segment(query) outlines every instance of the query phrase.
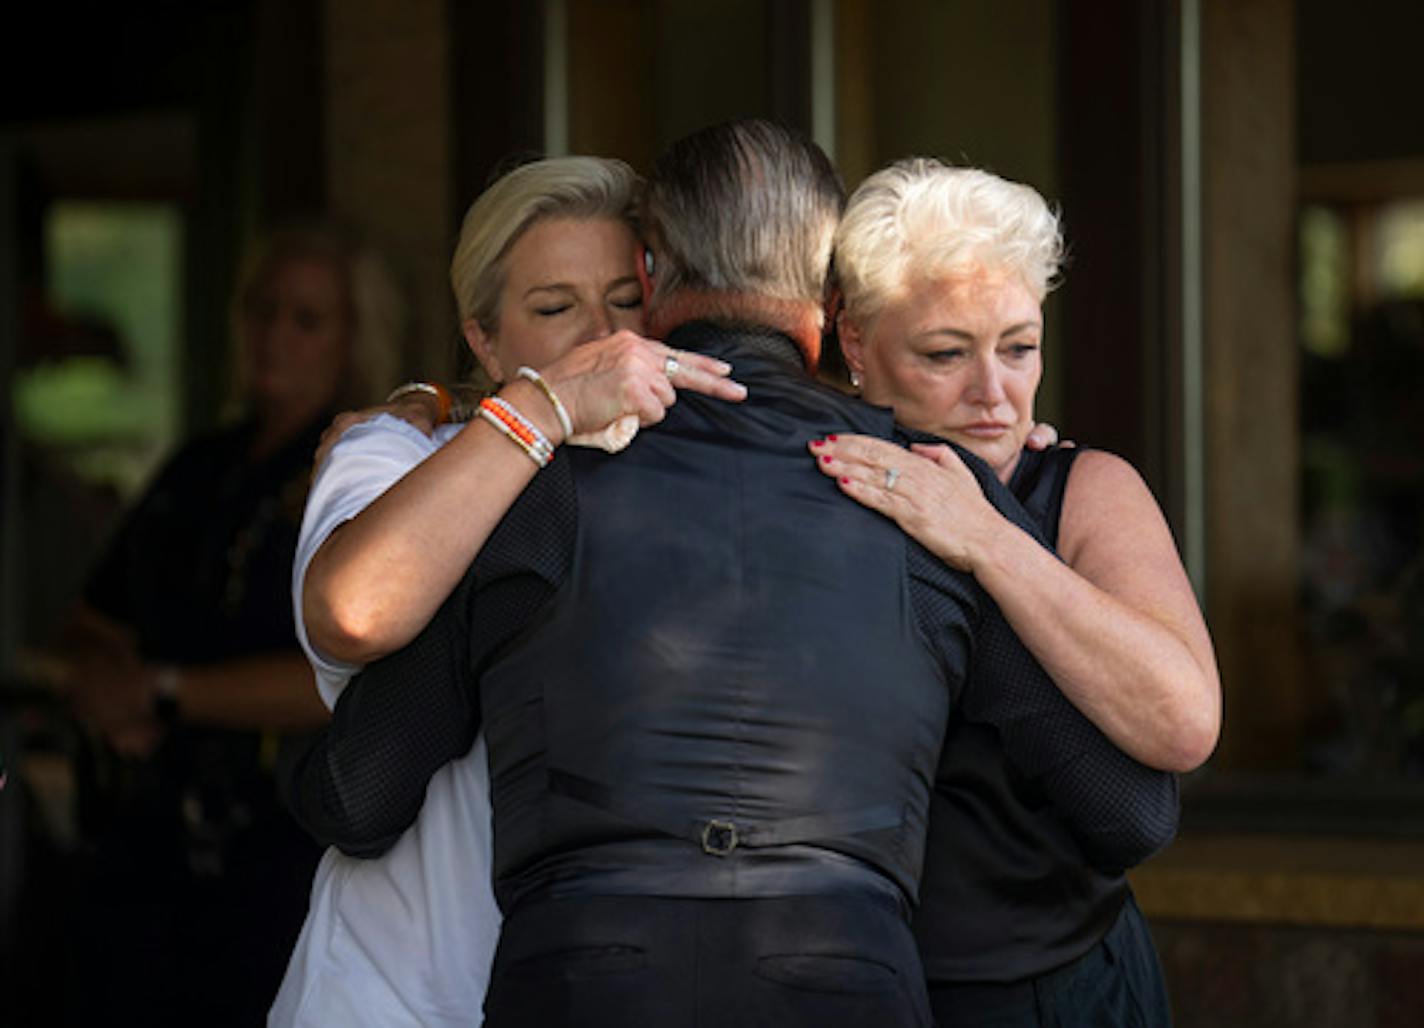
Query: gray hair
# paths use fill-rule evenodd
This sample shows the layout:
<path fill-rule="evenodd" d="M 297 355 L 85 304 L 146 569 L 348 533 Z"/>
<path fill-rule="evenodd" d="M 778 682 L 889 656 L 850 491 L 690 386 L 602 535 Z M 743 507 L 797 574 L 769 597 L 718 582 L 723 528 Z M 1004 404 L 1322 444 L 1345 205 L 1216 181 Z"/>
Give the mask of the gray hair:
<path fill-rule="evenodd" d="M 848 313 L 855 318 L 871 317 L 910 287 L 910 277 L 940 276 L 981 268 L 1018 276 L 1040 303 L 1055 284 L 1064 259 L 1064 244 L 1058 217 L 1036 190 L 978 169 L 952 167 L 930 158 L 911 158 L 897 162 L 867 178 L 851 196 L 835 237 L 835 266 Z"/>
<path fill-rule="evenodd" d="M 825 288 L 833 235 L 845 195 L 833 164 L 817 145 L 767 121 L 743 120 L 706 128 L 674 143 L 654 165 L 641 209 L 642 225 L 656 260 L 652 304 L 681 289 L 762 295 L 784 300 L 821 302 Z"/>
<path fill-rule="evenodd" d="M 519 238 L 536 222 L 549 217 L 606 218 L 632 222 L 635 192 L 640 180 L 627 164 L 615 159 L 577 156 L 537 160 L 513 169 L 489 186 L 468 208 L 450 267 L 450 279 L 461 321 L 475 320 L 485 332 L 497 332 L 500 298 L 506 279 L 508 254 Z"/>

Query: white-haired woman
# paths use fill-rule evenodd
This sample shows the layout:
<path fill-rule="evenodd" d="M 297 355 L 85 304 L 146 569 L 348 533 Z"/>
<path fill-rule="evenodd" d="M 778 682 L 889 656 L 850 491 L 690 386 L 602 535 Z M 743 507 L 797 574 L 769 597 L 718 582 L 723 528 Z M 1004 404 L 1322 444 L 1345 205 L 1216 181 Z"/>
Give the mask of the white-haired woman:
<path fill-rule="evenodd" d="M 811 445 L 818 465 L 849 497 L 890 517 L 945 562 L 974 574 L 1063 693 L 1129 756 L 1162 770 L 1187 771 L 1202 763 L 1215 745 L 1220 719 L 1219 683 L 1211 642 L 1164 518 L 1142 479 L 1124 460 L 1102 451 L 1065 449 L 1036 454 L 1024 448 L 1041 373 L 1042 303 L 1059 270 L 1063 246 L 1057 218 L 1036 191 L 985 172 L 913 158 L 871 175 L 852 196 L 837 235 L 835 258 L 845 303 L 838 325 L 846 363 L 867 401 L 892 406 L 900 423 L 952 441 L 987 462 L 1035 514 L 1062 560 L 991 508 L 958 455 L 944 445 L 915 445 L 909 451 L 872 438 L 841 436 Z M 1155 953 L 1120 868 L 1093 868 L 1005 761 L 999 741 L 976 720 L 972 694 L 950 723 L 938 778 L 917 930 L 937 1015 L 944 1024 L 1161 1024 L 1170 1019 Z M 991 668 L 979 688 L 994 686 Z"/>
<path fill-rule="evenodd" d="M 313 484 L 292 581 L 299 635 L 316 671 L 322 698 L 332 705 L 359 666 L 401 647 L 424 627 L 553 448 L 568 441 L 616 447 L 616 437 L 659 420 L 682 388 L 736 401 L 745 394 L 724 363 L 644 339 L 639 244 L 630 223 L 638 179 L 622 161 L 571 156 L 530 162 L 497 179 L 469 208 L 452 262 L 451 279 L 465 340 L 495 388 L 468 425 L 441 424 L 431 436 L 395 416 L 338 420 L 335 441 Z M 491 891 L 489 782 L 483 739 L 466 756 L 442 769 L 431 782 L 419 820 L 382 858 L 358 861 L 329 849 L 317 873 L 310 912 L 269 1019 L 269 1025 L 467 1025 L 478 1023 L 500 919 Z M 450 399 L 438 387 L 422 386 L 404 397 L 410 418 L 409 401 L 430 404 L 429 421 L 446 421 Z"/>

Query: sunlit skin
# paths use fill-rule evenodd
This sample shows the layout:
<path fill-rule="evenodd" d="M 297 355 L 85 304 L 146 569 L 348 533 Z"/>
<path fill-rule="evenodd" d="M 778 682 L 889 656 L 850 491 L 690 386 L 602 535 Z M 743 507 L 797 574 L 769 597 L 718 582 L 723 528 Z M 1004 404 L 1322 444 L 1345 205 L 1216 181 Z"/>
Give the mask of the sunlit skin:
<path fill-rule="evenodd" d="M 843 315 L 840 338 L 850 367 L 864 379 L 863 395 L 870 402 L 893 407 L 899 422 L 956 442 L 989 463 L 1004 482 L 1010 477 L 1034 420 L 1034 399 L 1042 375 L 1041 344 L 1043 325 L 1041 305 L 1019 276 L 977 270 L 934 278 L 912 280 L 903 296 L 891 301 L 864 327 Z"/>
<path fill-rule="evenodd" d="M 1220 689 L 1211 642 L 1165 520 L 1140 475 L 1119 457 L 1093 450 L 1076 460 L 1066 486 L 1056 557 L 1023 532 L 1006 531 L 1004 518 L 986 501 L 970 471 L 948 446 L 913 446 L 909 453 L 889 441 L 857 435 L 832 436 L 808 444 L 819 468 L 854 500 L 887 516 L 948 565 L 974 575 L 1067 698 L 1128 755 L 1163 770 L 1188 771 L 1202 763 L 1215 745 L 1220 722 Z M 985 460 L 1002 480 L 1009 480 L 1033 422 L 1033 401 L 1041 376 L 1042 308 L 1034 295 L 1017 276 L 980 271 L 932 278 L 921 277 L 862 326 L 843 313 L 840 323 L 842 345 L 850 368 L 862 377 L 866 398 L 893 408 L 902 424 L 946 437 Z"/>
<path fill-rule="evenodd" d="M 536 369 L 560 399 L 575 436 L 588 435 L 631 416 L 642 427 L 658 423 L 683 389 L 733 402 L 743 399 L 746 389 L 729 378 L 730 366 L 708 355 L 679 351 L 642 336 L 644 287 L 637 275 L 637 242 L 628 226 L 615 218 L 558 218 L 540 220 L 521 235 L 507 255 L 497 323 L 487 330 L 472 319 L 463 325 L 466 339 L 504 399 L 558 446 L 566 437 L 550 400 L 535 384 L 516 375 L 521 365 Z M 308 568 L 302 606 L 310 639 L 328 656 L 363 664 L 405 645 L 425 625 L 474 558 L 492 529 L 537 472 L 537 465 L 492 426 L 478 420 L 410 472 L 323 543 Z M 675 381 L 667 369 L 675 356 Z"/>
<path fill-rule="evenodd" d="M 623 330 L 643 332 L 642 288 L 636 273 L 637 239 L 622 220 L 550 218 L 532 225 L 511 248 L 506 265 L 507 277 L 501 294 L 499 323 L 488 333 L 472 320 L 464 324 L 465 337 L 488 372 L 498 382 L 508 381 L 522 364 L 541 369 L 580 344 Z"/>
<path fill-rule="evenodd" d="M 295 256 L 281 261 L 251 294 L 241 310 L 242 350 L 249 394 L 263 416 L 284 419 L 309 417 L 328 406 L 344 379 L 350 355 L 349 317 L 345 288 L 339 271 L 325 260 Z"/>

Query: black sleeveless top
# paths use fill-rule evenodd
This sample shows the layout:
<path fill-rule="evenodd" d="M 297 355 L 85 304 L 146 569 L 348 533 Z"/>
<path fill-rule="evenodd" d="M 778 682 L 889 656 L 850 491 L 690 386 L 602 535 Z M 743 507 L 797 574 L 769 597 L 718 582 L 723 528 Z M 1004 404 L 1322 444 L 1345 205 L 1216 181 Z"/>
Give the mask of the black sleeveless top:
<path fill-rule="evenodd" d="M 921 894 L 914 927 L 928 980 L 945 983 L 1014 981 L 1044 973 L 1085 953 L 1112 926 L 1129 888 L 1121 872 L 1095 870 L 1061 818 L 1037 789 L 1011 766 L 999 730 L 976 718 L 971 703 L 952 712 L 936 777 Z M 1022 455 L 1009 486 L 1055 547 L 1064 493 L 1071 464 L 1081 450 L 1070 448 Z M 993 689 L 992 680 L 975 685 Z"/>

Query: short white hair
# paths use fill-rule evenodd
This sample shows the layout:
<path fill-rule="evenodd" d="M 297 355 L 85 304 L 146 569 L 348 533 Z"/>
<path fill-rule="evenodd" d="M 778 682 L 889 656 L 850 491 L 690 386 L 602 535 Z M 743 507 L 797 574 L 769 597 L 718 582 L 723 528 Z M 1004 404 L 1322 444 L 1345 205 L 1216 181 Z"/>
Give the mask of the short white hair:
<path fill-rule="evenodd" d="M 1019 277 L 1040 303 L 1056 283 L 1065 253 L 1058 216 L 1036 190 L 978 169 L 949 166 L 932 158 L 917 157 L 899 161 L 867 178 L 851 196 L 835 237 L 834 265 L 848 313 L 854 318 L 872 317 L 909 288 L 913 278 L 936 277 L 981 269 Z"/>

